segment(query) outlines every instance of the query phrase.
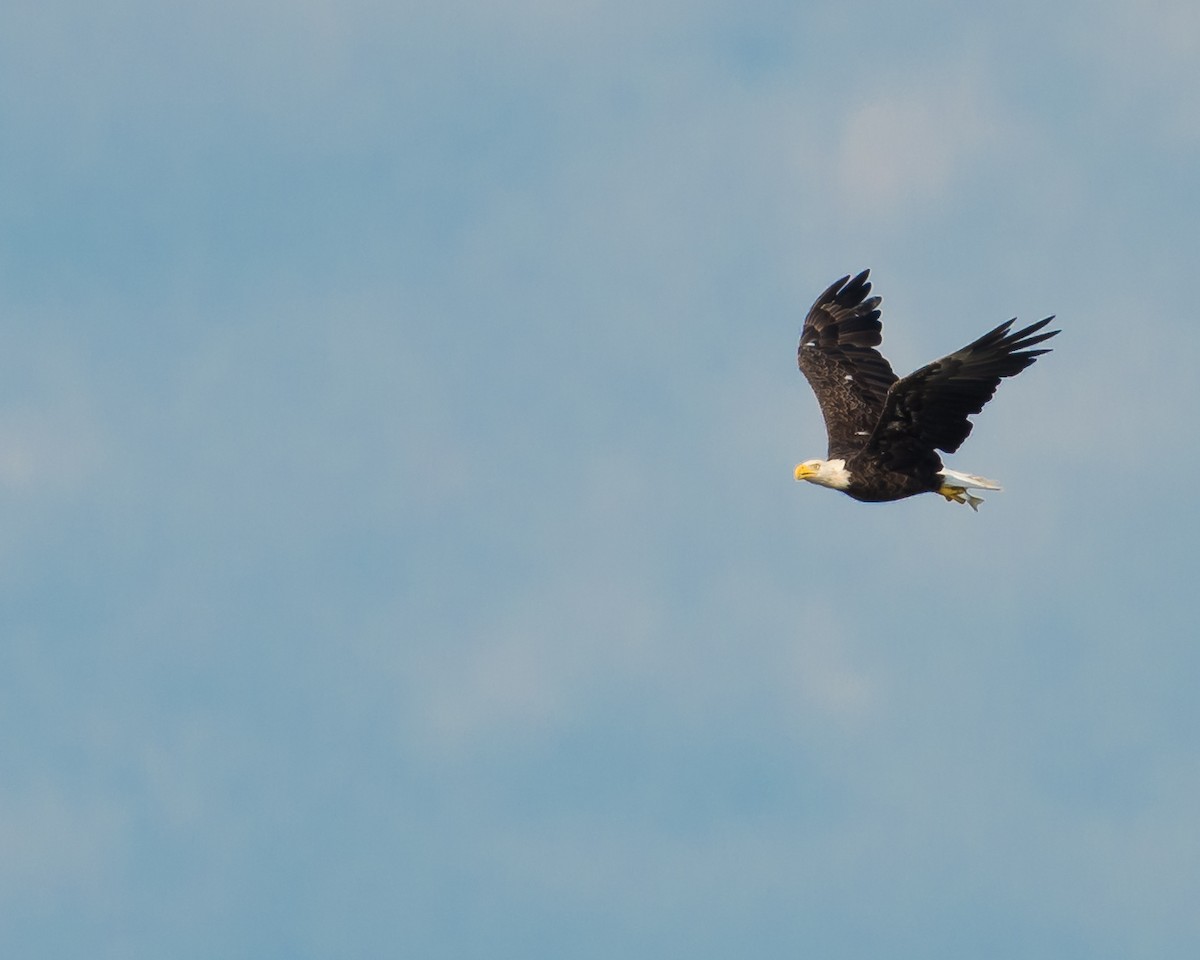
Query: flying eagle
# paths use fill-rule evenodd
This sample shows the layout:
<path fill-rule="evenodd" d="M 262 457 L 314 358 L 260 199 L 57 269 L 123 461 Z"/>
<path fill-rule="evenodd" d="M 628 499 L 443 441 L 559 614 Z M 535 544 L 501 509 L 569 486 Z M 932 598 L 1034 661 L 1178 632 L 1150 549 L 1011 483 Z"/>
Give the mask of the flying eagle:
<path fill-rule="evenodd" d="M 892 501 L 931 491 L 976 510 L 983 499 L 968 493 L 968 489 L 1001 490 L 993 481 L 945 468 L 936 450 L 954 454 L 973 429 L 968 417 L 981 412 L 1003 378 L 1015 376 L 1049 349 L 1028 349 L 1060 332 L 1037 333 L 1052 320 L 1052 316 L 1010 334 L 1015 319 L 1002 324 L 971 344 L 900 379 L 875 347 L 881 343 L 880 296 L 870 297 L 869 269 L 836 281 L 819 296 L 804 321 L 798 348 L 798 364 L 820 403 L 828 437 L 827 460 L 811 459 L 795 467 L 795 478 L 839 490 L 862 502 Z"/>

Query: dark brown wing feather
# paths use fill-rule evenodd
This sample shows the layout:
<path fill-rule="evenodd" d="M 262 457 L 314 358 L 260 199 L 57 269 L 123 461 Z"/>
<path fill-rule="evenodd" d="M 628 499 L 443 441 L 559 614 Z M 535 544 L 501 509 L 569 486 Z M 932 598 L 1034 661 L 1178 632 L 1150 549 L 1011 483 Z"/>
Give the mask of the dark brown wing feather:
<path fill-rule="evenodd" d="M 972 425 L 967 416 L 978 414 L 993 395 L 1001 379 L 1017 375 L 1050 349 L 1028 349 L 1058 334 L 1058 330 L 1035 335 L 1054 318 L 1049 317 L 1013 333 L 1008 332 L 1015 319 L 1006 322 L 965 347 L 895 382 L 889 390 L 879 422 L 868 442 L 866 453 L 878 458 L 881 465 L 900 472 L 914 472 L 936 459 L 935 449 L 954 453 L 971 432 Z"/>
<path fill-rule="evenodd" d="M 828 437 L 828 458 L 848 458 L 861 450 L 879 421 L 889 389 L 897 378 L 887 361 L 874 347 L 881 343 L 880 297 L 870 297 L 869 269 L 854 277 L 843 277 L 823 292 L 812 306 L 803 326 L 798 349 L 798 365 L 817 397 L 825 423 Z"/>

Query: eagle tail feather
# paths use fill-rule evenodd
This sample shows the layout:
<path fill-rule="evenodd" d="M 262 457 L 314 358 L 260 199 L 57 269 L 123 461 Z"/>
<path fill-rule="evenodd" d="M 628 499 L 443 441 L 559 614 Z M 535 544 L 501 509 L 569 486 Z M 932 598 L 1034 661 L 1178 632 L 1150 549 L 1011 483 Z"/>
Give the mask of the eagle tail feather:
<path fill-rule="evenodd" d="M 995 481 L 979 476 L 960 472 L 945 467 L 939 473 L 947 479 L 955 481 L 967 488 L 982 489 L 996 491 L 1004 489 Z"/>

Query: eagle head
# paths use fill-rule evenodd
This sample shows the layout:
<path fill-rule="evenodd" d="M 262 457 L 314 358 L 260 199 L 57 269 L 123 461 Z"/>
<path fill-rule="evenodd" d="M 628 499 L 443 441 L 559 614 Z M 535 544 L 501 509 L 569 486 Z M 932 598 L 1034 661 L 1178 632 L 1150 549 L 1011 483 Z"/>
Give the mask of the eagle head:
<path fill-rule="evenodd" d="M 795 467 L 794 476 L 797 481 L 808 481 L 819 485 L 841 490 L 846 489 L 850 481 L 850 474 L 845 468 L 845 459 L 826 460 L 814 459 L 800 463 Z"/>

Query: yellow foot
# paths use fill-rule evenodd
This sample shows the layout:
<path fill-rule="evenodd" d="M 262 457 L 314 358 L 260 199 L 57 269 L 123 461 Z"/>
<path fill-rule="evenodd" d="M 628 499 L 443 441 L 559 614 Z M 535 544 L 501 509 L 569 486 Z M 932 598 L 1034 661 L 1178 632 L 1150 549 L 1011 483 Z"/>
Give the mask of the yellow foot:
<path fill-rule="evenodd" d="M 964 503 L 970 506 L 973 510 L 977 512 L 979 504 L 983 502 L 983 499 L 969 494 L 966 487 L 943 484 L 937 492 L 947 500 L 959 503 Z"/>

